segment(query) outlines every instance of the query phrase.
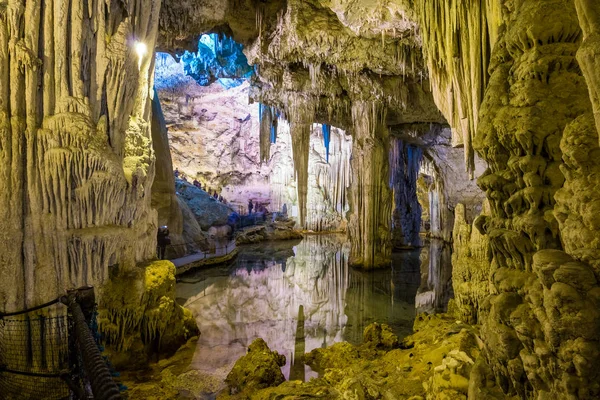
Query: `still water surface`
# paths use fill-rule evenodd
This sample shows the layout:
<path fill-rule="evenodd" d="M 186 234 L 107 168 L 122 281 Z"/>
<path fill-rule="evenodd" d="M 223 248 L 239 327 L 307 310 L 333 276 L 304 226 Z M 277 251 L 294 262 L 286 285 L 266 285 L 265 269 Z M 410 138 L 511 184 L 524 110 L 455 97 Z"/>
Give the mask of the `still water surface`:
<path fill-rule="evenodd" d="M 215 377 L 224 377 L 238 358 L 244 355 L 249 344 L 258 337 L 263 338 L 271 348 L 286 356 L 287 363 L 282 369 L 286 379 L 308 379 L 317 375 L 300 361 L 300 355 L 319 347 L 325 347 L 341 341 L 361 343 L 363 329 L 372 322 L 386 323 L 401 337 L 410 334 L 416 312 L 442 312 L 452 294 L 450 252 L 441 242 L 433 241 L 423 248 L 394 254 L 391 268 L 369 271 L 358 270 L 348 267 L 350 245 L 344 235 L 311 235 L 300 241 L 288 241 L 239 247 L 239 256 L 231 265 L 199 271 L 185 276 L 177 285 L 177 300 L 193 311 L 201 332 L 191 367 Z"/>

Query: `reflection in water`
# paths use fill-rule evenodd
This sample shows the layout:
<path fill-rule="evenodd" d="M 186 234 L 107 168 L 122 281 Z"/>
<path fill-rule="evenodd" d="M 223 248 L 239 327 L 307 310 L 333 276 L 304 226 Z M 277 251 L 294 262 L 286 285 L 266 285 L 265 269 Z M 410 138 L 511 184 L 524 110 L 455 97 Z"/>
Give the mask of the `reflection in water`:
<path fill-rule="evenodd" d="M 440 240 L 432 240 L 428 247 L 424 247 L 421 251 L 421 284 L 418 290 L 415 301 L 417 312 L 439 313 L 446 311 L 448 302 L 453 297 L 451 258 L 451 250 L 450 245 Z"/>
<path fill-rule="evenodd" d="M 289 380 L 298 380 L 305 381 L 304 355 L 305 353 L 305 338 L 304 334 L 305 320 L 303 306 L 300 304 L 298 312 L 296 333 L 295 340 L 295 347 L 293 357 L 291 361 L 291 368 L 289 378 Z"/>
<path fill-rule="evenodd" d="M 372 271 L 355 270 L 348 266 L 349 244 L 343 235 L 313 235 L 300 241 L 263 244 L 242 247 L 234 265 L 201 271 L 188 275 L 178 284 L 177 294 L 194 313 L 201 332 L 192 367 L 223 379 L 238 358 L 245 354 L 247 346 L 256 338 L 262 337 L 272 349 L 286 355 L 287 363 L 282 370 L 287 379 L 309 379 L 317 375 L 303 361 L 305 352 L 345 340 L 354 343 L 361 342 L 363 329 L 372 322 L 388 323 L 399 336 L 410 334 L 415 314 L 415 299 L 431 290 L 436 301 L 443 302 L 442 288 L 436 285 L 436 272 L 429 270 L 427 281 L 433 283 L 421 287 L 420 250 L 394 254 L 392 268 Z M 430 251 L 429 260 L 438 252 Z"/>

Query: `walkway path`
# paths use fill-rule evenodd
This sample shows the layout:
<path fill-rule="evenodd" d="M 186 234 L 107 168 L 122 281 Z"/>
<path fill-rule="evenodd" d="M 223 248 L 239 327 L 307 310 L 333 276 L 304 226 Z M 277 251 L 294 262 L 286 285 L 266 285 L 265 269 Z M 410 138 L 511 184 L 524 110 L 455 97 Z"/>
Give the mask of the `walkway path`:
<path fill-rule="evenodd" d="M 169 260 L 176 266 L 176 275 L 182 274 L 194 268 L 199 268 L 197 267 L 212 265 L 224 262 L 234 258 L 238 252 L 235 241 L 231 241 L 225 246 L 218 247 L 212 252 L 199 252 L 175 259 Z"/>

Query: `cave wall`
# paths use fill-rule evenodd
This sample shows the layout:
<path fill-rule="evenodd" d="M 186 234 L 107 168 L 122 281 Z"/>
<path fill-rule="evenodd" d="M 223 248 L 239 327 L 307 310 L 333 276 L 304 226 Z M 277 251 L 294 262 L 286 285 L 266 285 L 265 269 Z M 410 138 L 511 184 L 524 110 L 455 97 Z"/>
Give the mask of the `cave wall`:
<path fill-rule="evenodd" d="M 423 151 L 421 148 L 405 143 L 401 140 L 397 139 L 392 139 L 391 143 L 390 164 L 390 185 L 393 191 L 394 202 L 394 206 L 392 214 L 392 242 L 395 247 L 414 246 L 419 246 L 421 242 L 420 238 L 422 209 L 417 194 L 417 182 L 421 161 L 422 163 Z"/>
<path fill-rule="evenodd" d="M 118 264 L 128 268 L 155 255 L 156 212 L 150 208 L 150 190 L 154 174 L 154 162 L 150 136 L 150 98 L 152 94 L 153 48 L 157 38 L 160 1 L 135 1 L 90 3 L 76 0 L 70 3 L 31 1 L 0 2 L 0 199 L 0 213 L 7 226 L 0 235 L 0 303 L 3 310 L 9 311 L 45 302 L 63 293 L 65 289 L 87 284 L 98 285 L 107 279 L 109 265 Z M 140 57 L 135 50 L 135 39 L 145 43 L 149 51 Z"/>
<path fill-rule="evenodd" d="M 595 166 L 586 156 L 594 153 L 597 131 L 594 127 L 587 82 L 575 57 L 581 45 L 581 30 L 574 3 L 567 1 L 505 3 L 502 15 L 503 26 L 491 57 L 489 82 L 481 108 L 474 146 L 490 166 L 479 181 L 490 202 L 490 215 L 476 222 L 477 229 L 486 234 L 491 254 L 488 295 L 478 305 L 486 356 L 500 386 L 507 393 L 564 398 L 594 399 L 599 395 L 598 372 L 591 366 L 598 362 L 598 354 L 597 272 L 594 261 L 596 237 L 592 215 L 597 191 L 593 183 Z"/>

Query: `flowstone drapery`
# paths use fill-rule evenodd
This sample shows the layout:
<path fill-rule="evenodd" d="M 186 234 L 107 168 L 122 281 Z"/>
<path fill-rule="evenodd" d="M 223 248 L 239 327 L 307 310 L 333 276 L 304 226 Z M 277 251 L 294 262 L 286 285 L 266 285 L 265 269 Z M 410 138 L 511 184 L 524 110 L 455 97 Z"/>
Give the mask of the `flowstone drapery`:
<path fill-rule="evenodd" d="M 376 104 L 365 102 L 355 102 L 352 108 L 354 126 L 353 131 L 353 147 L 351 164 L 353 176 L 350 201 L 349 234 L 352 246 L 350 262 L 353 265 L 361 265 L 368 268 L 386 265 L 390 261 L 391 251 L 390 218 L 392 210 L 392 195 L 389 185 L 389 133 L 385 123 L 385 111 L 380 109 Z"/>
<path fill-rule="evenodd" d="M 111 7 L 75 0 L 68 4 L 33 1 L 0 3 L 0 176 L 0 212 L 7 226 L 2 235 L 0 301 L 4 310 L 33 306 L 63 293 L 65 289 L 86 284 L 99 285 L 107 279 L 109 265 L 131 266 L 154 255 L 156 214 L 150 207 L 150 190 L 154 172 L 149 125 L 153 63 L 152 50 L 156 40 L 160 1 L 140 1 L 112 2 Z M 147 54 L 136 54 L 135 41 L 143 42 L 150 50 Z"/>

